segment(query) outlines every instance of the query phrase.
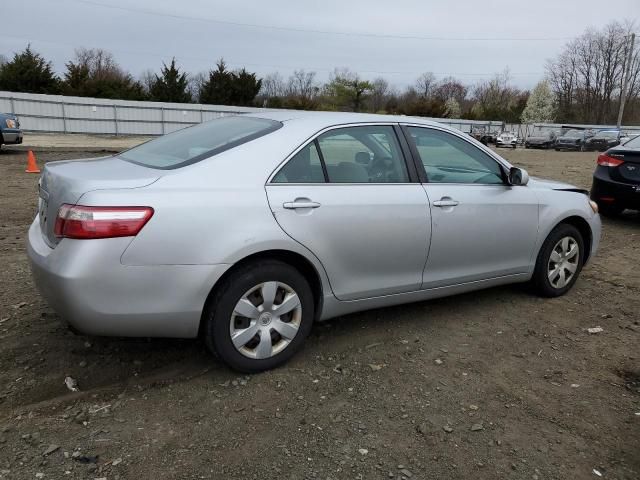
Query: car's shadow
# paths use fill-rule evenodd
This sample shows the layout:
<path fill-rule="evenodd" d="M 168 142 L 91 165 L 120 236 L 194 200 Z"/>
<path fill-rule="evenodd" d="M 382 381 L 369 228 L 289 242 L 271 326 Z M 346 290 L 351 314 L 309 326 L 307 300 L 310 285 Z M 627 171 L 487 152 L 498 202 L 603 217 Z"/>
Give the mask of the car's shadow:
<path fill-rule="evenodd" d="M 640 225 L 640 211 L 636 210 L 631 210 L 627 209 L 624 212 L 617 216 L 611 217 L 607 217 L 601 216 L 604 226 L 611 225 L 621 226 L 622 227 L 630 225 Z"/>
<path fill-rule="evenodd" d="M 192 340 L 148 338 L 94 337 L 75 334 L 54 314 L 44 314 L 55 318 L 57 325 L 48 352 L 57 358 L 58 367 L 52 376 L 49 370 L 37 382 L 37 390 L 21 392 L 20 398 L 14 398 L 12 403 L 19 400 L 22 405 L 40 402 L 68 394 L 61 383 L 64 376 L 69 375 L 77 380 L 83 392 L 93 392 L 100 389 L 111 389 L 118 393 L 124 389 L 180 382 L 207 372 L 218 384 L 242 375 L 231 370 L 207 350 L 202 341 Z M 490 309 L 496 303 L 513 302 L 530 295 L 525 285 L 505 286 L 438 299 L 360 312 L 332 319 L 315 325 L 306 345 L 294 360 L 296 364 L 305 364 L 328 349 L 327 345 L 340 349 L 362 335 L 362 329 L 367 328 L 367 336 L 381 342 L 389 342 L 388 331 L 391 326 L 401 336 L 404 330 L 418 330 L 430 326 L 434 320 L 459 316 L 481 305 L 487 305 Z M 460 328 L 454 317 L 450 328 Z"/>

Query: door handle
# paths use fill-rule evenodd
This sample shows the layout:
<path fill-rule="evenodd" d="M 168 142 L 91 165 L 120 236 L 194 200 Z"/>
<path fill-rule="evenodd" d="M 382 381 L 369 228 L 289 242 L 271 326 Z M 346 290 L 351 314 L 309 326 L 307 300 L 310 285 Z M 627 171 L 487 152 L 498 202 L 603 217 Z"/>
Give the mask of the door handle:
<path fill-rule="evenodd" d="M 435 201 L 434 200 L 433 205 L 437 207 L 452 207 L 456 206 L 460 203 L 459 202 L 448 197 L 444 197 L 440 200 Z"/>
<path fill-rule="evenodd" d="M 283 208 L 288 209 L 294 209 L 313 208 L 317 208 L 321 206 L 320 203 L 307 200 L 303 201 L 295 200 L 297 201 L 283 203 Z"/>

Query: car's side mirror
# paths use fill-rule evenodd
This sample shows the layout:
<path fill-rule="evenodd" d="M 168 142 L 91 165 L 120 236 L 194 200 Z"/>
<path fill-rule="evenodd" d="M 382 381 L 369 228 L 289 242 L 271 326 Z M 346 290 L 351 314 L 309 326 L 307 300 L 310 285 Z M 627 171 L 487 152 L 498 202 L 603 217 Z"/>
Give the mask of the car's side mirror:
<path fill-rule="evenodd" d="M 529 176 L 526 170 L 516 167 L 512 167 L 509 172 L 508 177 L 508 181 L 510 185 L 515 186 L 522 186 L 527 185 L 529 180 Z"/>

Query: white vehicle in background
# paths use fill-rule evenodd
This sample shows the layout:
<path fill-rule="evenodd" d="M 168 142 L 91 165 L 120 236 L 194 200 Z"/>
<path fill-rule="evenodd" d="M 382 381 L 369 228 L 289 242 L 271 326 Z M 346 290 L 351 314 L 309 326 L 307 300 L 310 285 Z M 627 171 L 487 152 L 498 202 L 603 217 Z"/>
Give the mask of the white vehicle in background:
<path fill-rule="evenodd" d="M 518 139 L 516 135 L 510 132 L 503 132 L 496 137 L 496 147 L 507 147 L 516 148 Z"/>

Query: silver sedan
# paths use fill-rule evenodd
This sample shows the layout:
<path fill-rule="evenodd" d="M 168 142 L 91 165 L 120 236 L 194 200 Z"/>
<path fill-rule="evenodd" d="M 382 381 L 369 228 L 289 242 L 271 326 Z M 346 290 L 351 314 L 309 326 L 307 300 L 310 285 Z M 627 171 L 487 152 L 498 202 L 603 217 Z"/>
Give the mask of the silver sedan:
<path fill-rule="evenodd" d="M 314 322 L 357 311 L 430 299 L 513 282 L 530 282 L 534 290 L 546 297 L 562 295 L 574 285 L 583 266 L 597 251 L 601 228 L 597 208 L 584 191 L 567 184 L 531 178 L 486 147 L 455 129 L 417 118 L 342 113 L 280 111 L 222 118 L 170 134 L 111 157 L 47 163 L 39 184 L 39 210 L 28 234 L 28 251 L 36 284 L 55 310 L 74 327 L 90 335 L 200 337 L 234 369 L 250 372 L 273 368 L 290 358 L 302 345 Z"/>

